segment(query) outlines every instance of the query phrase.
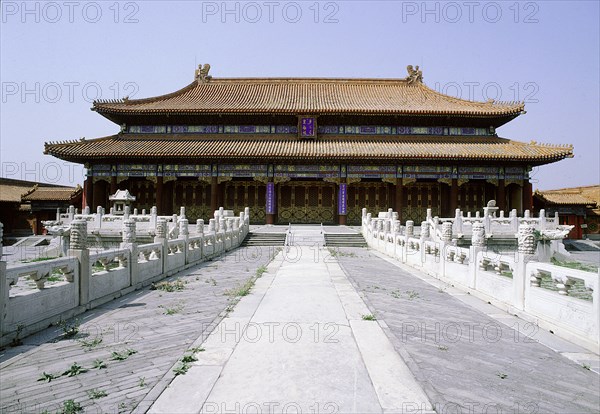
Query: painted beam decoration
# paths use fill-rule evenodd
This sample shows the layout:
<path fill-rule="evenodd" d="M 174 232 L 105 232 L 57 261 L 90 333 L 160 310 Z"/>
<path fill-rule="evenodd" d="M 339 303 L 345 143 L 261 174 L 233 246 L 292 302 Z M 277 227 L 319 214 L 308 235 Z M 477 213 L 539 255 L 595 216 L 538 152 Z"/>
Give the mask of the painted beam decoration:
<path fill-rule="evenodd" d="M 340 174 L 340 170 L 338 165 L 276 165 L 274 175 L 276 177 L 305 178 L 338 178 Z"/>
<path fill-rule="evenodd" d="M 467 179 L 498 179 L 499 174 L 500 170 L 499 167 L 473 166 L 459 166 L 458 172 L 460 173 L 458 178 Z"/>
<path fill-rule="evenodd" d="M 371 166 L 367 165 L 349 165 L 347 171 L 347 177 L 352 178 L 396 178 L 396 166 L 392 165 Z"/>
<path fill-rule="evenodd" d="M 91 175 L 95 177 L 108 177 L 112 176 L 114 171 L 114 175 L 116 175 L 116 166 L 108 164 L 94 164 L 96 165 L 92 165 L 91 170 L 92 174 Z"/>
<path fill-rule="evenodd" d="M 439 136 L 491 136 L 495 134 L 494 128 L 450 127 L 389 126 L 367 125 L 317 125 L 316 117 L 307 117 L 299 117 L 298 125 L 294 126 L 290 125 L 132 125 L 125 127 L 124 131 L 133 134 L 222 134 L 234 135 L 255 134 L 297 134 L 301 137 L 308 138 L 316 137 L 317 133 L 325 135 L 416 135 Z"/>
<path fill-rule="evenodd" d="M 450 178 L 457 178 L 456 172 L 452 166 L 428 165 L 405 165 L 402 169 L 402 178 L 427 178 L 431 179 Z"/>
<path fill-rule="evenodd" d="M 157 164 L 117 164 L 117 176 L 136 177 L 142 177 L 157 176 Z"/>
<path fill-rule="evenodd" d="M 200 165 L 168 164 L 159 165 L 159 172 L 162 166 L 162 175 L 170 177 L 210 177 L 211 173 L 211 165 Z"/>
<path fill-rule="evenodd" d="M 267 165 L 265 164 L 258 165 L 244 164 L 222 164 L 218 166 L 218 172 L 219 176 L 242 177 L 267 177 Z"/>

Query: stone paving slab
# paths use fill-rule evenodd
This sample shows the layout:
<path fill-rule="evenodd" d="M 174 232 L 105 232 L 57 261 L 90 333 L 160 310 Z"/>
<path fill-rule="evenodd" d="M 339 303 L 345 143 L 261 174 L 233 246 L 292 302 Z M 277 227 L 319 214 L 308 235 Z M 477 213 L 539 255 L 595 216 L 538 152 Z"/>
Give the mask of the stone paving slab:
<path fill-rule="evenodd" d="M 332 412 L 339 413 L 404 412 L 407 402 L 412 410 L 417 406 L 422 413 L 430 412 L 431 407 L 426 397 L 376 321 L 363 321 L 364 311 L 369 311 L 336 262 L 331 260 L 324 250 L 315 250 L 313 246 L 296 246 L 300 254 L 293 254 L 294 260 L 283 260 L 275 274 L 269 266 L 269 272 L 256 282 L 255 289 L 237 305 L 244 310 L 244 317 L 223 319 L 203 345 L 214 353 L 206 358 L 203 354 L 192 368 L 195 377 L 176 379 L 151 408 L 151 413 L 190 412 L 222 413 L 227 412 Z M 207 397 L 203 390 L 197 389 L 193 392 L 195 401 L 180 401 L 177 396 L 192 388 L 195 378 L 203 378 L 196 386 L 211 389 Z M 213 384 L 207 384 L 203 379 L 215 377 L 215 363 L 222 369 Z M 297 230 L 299 238 L 309 237 L 315 228 Z M 255 305 L 255 312 L 251 313 L 248 301 Z M 239 340 L 227 339 L 227 335 L 237 336 Z M 221 340 L 221 352 L 217 351 Z M 238 312 L 236 307 L 232 315 Z"/>
<path fill-rule="evenodd" d="M 539 332 L 536 327 L 515 318 L 515 324 L 508 326 L 489 315 L 500 314 L 499 310 L 481 300 L 474 308 L 472 296 L 467 299 L 470 305 L 458 299 L 460 295 L 467 296 L 453 288 L 440 282 L 436 285 L 425 282 L 426 275 L 383 258 L 371 250 L 356 248 L 339 248 L 337 256 L 343 269 L 359 290 L 382 325 L 389 328 L 387 332 L 396 349 L 403 357 L 438 412 L 457 412 L 480 413 L 487 412 L 534 413 L 600 413 L 600 383 L 598 375 L 538 342 L 538 338 L 545 338 L 549 333 Z M 598 357 L 584 352 L 585 356 L 597 361 Z M 557 347 L 562 348 L 566 345 L 556 342 Z M 582 348 L 572 345 L 571 350 Z"/>
<path fill-rule="evenodd" d="M 143 406 L 149 406 L 174 377 L 172 368 L 190 346 L 200 337 L 206 337 L 233 303 L 226 292 L 240 285 L 254 275 L 259 267 L 268 263 L 276 248 L 253 248 L 235 250 L 219 258 L 198 265 L 165 280 L 183 280 L 185 290 L 172 292 L 146 289 L 137 291 L 77 316 L 80 321 L 79 334 L 73 339 L 61 339 L 62 331 L 59 327 L 52 327 L 23 340 L 23 345 L 5 349 L 0 352 L 0 413 L 14 413 L 56 412 L 61 410 L 64 400 L 73 399 L 81 404 L 87 412 L 110 413 L 131 412 L 144 400 Z M 91 370 L 72 377 L 62 376 L 49 382 L 37 382 L 43 372 L 59 374 L 66 370 L 75 362 Z M 125 352 L 128 348 L 136 352 L 121 361 L 111 360 L 113 352 Z M 109 395 L 94 400 L 87 394 L 94 389 L 105 391 Z M 95 360 L 102 360 L 108 366 L 104 369 L 91 369 Z M 102 341 L 86 349 L 81 341 L 92 343 L 94 339 Z"/>

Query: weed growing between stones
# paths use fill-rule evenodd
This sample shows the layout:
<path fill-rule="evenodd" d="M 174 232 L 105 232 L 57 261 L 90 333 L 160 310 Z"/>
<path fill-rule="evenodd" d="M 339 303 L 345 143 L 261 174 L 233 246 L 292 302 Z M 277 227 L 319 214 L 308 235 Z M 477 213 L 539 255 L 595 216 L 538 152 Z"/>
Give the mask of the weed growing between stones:
<path fill-rule="evenodd" d="M 77 402 L 71 399 L 67 400 L 63 403 L 63 410 L 62 408 L 61 414 L 74 414 L 82 412 L 84 412 L 84 410 L 80 403 Z"/>
<path fill-rule="evenodd" d="M 80 323 L 79 319 L 75 319 L 71 322 L 60 320 L 58 324 L 58 325 L 61 329 L 63 331 L 63 335 L 62 336 L 66 339 L 75 337 L 79 332 Z"/>
<path fill-rule="evenodd" d="M 37 381 L 41 381 L 50 382 L 54 379 L 58 378 L 62 375 L 43 372 L 43 373 Z"/>
<path fill-rule="evenodd" d="M 111 359 L 114 360 L 121 361 L 125 360 L 130 356 L 137 353 L 137 351 L 133 349 L 127 349 L 125 350 L 120 352 L 116 351 L 113 351 L 111 355 Z"/>
<path fill-rule="evenodd" d="M 256 277 L 258 278 L 262 277 L 262 276 L 267 270 L 266 266 L 262 265 L 256 271 Z"/>
<path fill-rule="evenodd" d="M 205 349 L 201 347 L 196 347 L 189 349 L 190 353 L 182 357 L 178 364 L 173 370 L 175 376 L 181 375 L 185 375 L 190 368 L 190 364 L 198 360 L 196 356 L 196 353 L 205 351 Z"/>
<path fill-rule="evenodd" d="M 10 346 L 14 347 L 22 345 L 22 339 L 20 336 L 23 331 L 26 325 L 22 323 L 18 323 L 16 327 L 16 333 L 15 337 L 11 342 Z"/>
<path fill-rule="evenodd" d="M 372 314 L 364 314 L 363 316 L 362 314 L 362 319 L 368 321 L 375 321 L 376 319 L 376 317 Z"/>
<path fill-rule="evenodd" d="M 90 371 L 89 370 L 80 365 L 75 362 L 71 366 L 68 370 L 64 371 L 61 375 L 71 377 Z"/>
<path fill-rule="evenodd" d="M 88 396 L 92 399 L 99 399 L 107 396 L 108 394 L 106 391 L 97 389 L 93 389 L 88 391 Z"/>
<path fill-rule="evenodd" d="M 167 292 L 172 292 L 181 291 L 185 289 L 185 285 L 189 282 L 179 279 L 172 281 L 165 281 L 157 283 L 152 283 L 150 290 L 159 290 Z"/>
<path fill-rule="evenodd" d="M 183 303 L 177 303 L 176 305 L 169 307 L 163 306 L 165 305 L 160 305 L 157 307 L 161 308 L 165 309 L 164 310 L 163 314 L 168 315 L 172 315 L 180 313 L 184 308 L 185 307 Z"/>
<path fill-rule="evenodd" d="M 81 339 L 79 341 L 83 348 L 87 351 L 88 351 L 94 348 L 100 344 L 103 340 L 102 335 L 91 340 Z"/>

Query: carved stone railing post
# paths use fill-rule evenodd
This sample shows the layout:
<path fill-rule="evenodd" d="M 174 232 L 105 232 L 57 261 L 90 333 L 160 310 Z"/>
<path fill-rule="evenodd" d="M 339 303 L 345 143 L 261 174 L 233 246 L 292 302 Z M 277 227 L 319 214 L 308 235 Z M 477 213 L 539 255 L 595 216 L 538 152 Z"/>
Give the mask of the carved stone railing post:
<path fill-rule="evenodd" d="M 486 243 L 485 235 L 486 233 L 484 224 L 480 222 L 474 222 L 472 228 L 472 232 L 471 245 L 477 247 L 481 247 L 481 248 L 485 247 Z"/>
<path fill-rule="evenodd" d="M 391 218 L 390 220 L 389 218 L 384 220 L 384 225 L 383 229 L 384 233 L 390 233 L 391 231 Z"/>
<path fill-rule="evenodd" d="M 149 222 L 150 228 L 156 228 L 157 222 L 156 224 L 157 216 L 157 208 L 156 206 L 152 206 L 150 212 L 150 224 Z"/>
<path fill-rule="evenodd" d="M 125 248 L 129 250 L 129 260 L 127 260 L 130 274 L 130 285 L 136 287 L 141 286 L 138 265 L 138 258 L 139 254 L 136 239 L 136 222 L 132 219 L 124 219 L 122 227 L 122 239 L 121 248 Z"/>
<path fill-rule="evenodd" d="M 202 219 L 197 219 L 196 224 L 196 234 L 199 235 L 203 235 L 204 233 L 204 220 Z"/>
<path fill-rule="evenodd" d="M 514 305 L 517 309 L 522 310 L 524 309 L 525 297 L 525 284 L 531 282 L 531 278 L 527 276 L 526 271 L 527 263 L 531 261 L 536 249 L 535 229 L 531 224 L 520 224 L 517 236 L 518 246 L 518 250 L 516 256 L 515 270 L 513 272 L 513 297 Z"/>
<path fill-rule="evenodd" d="M 188 242 L 189 238 L 189 220 L 186 218 L 180 218 L 178 222 L 179 230 L 178 238 L 184 240 L 184 245 L 183 252 L 185 255 L 185 263 L 188 263 L 188 256 L 189 246 Z M 185 215 L 185 209 L 183 206 L 181 212 Z"/>
<path fill-rule="evenodd" d="M 534 255 L 536 248 L 535 229 L 533 226 L 526 224 L 519 226 L 518 239 L 518 249 L 519 253 L 526 255 Z"/>
<path fill-rule="evenodd" d="M 485 250 L 486 243 L 485 234 L 485 225 L 481 222 L 474 222 L 472 226 L 471 246 L 469 254 L 471 259 L 469 262 L 468 287 L 476 290 L 477 284 L 477 273 L 479 269 L 478 264 L 478 255 Z"/>
<path fill-rule="evenodd" d="M 211 233 L 215 233 L 216 231 L 216 220 L 214 219 L 210 219 L 209 222 L 208 232 Z"/>
<path fill-rule="evenodd" d="M 429 239 L 430 237 L 430 225 L 428 221 L 423 221 L 421 224 L 421 239 Z"/>
<path fill-rule="evenodd" d="M 79 305 L 84 306 L 88 304 L 90 296 L 91 269 L 91 265 L 89 257 L 89 251 L 87 247 L 87 222 L 84 220 L 73 220 L 70 225 L 70 235 L 68 255 L 70 257 L 77 257 L 79 264 L 79 273 L 80 277 L 79 284 Z"/>
<path fill-rule="evenodd" d="M 414 237 L 414 221 L 410 220 L 409 219 L 406 223 L 406 228 L 405 233 L 406 237 Z"/>
<path fill-rule="evenodd" d="M 180 219 L 178 223 L 179 227 L 179 238 L 182 238 L 187 240 L 189 237 L 189 220 L 185 218 L 181 219 Z"/>
<path fill-rule="evenodd" d="M 160 256 L 162 273 L 164 274 L 166 271 L 167 260 L 168 250 L 168 228 L 167 224 L 166 219 L 158 217 L 156 223 L 156 230 L 154 240 L 155 243 L 161 243 L 162 245 L 161 252 Z"/>
<path fill-rule="evenodd" d="M 442 229 L 441 240 L 446 243 L 448 243 L 452 242 L 453 230 L 453 226 L 451 222 L 443 222 L 442 225 Z"/>
<path fill-rule="evenodd" d="M 394 234 L 398 234 L 400 232 L 401 228 L 401 224 L 399 220 L 397 219 L 396 219 L 392 221 L 392 231 Z"/>

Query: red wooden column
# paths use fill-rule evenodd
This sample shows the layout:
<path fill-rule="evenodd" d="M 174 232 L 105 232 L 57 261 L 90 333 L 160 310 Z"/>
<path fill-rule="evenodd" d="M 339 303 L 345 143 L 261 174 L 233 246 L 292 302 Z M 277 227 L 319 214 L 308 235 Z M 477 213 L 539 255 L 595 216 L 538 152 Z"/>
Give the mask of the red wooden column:
<path fill-rule="evenodd" d="M 528 179 L 524 179 L 526 180 L 523 180 L 522 192 L 523 211 L 528 210 L 532 211 L 533 205 L 532 185 Z"/>
<path fill-rule="evenodd" d="M 404 188 L 403 185 L 403 179 L 401 178 L 396 178 L 395 197 L 395 210 L 398 214 L 398 219 L 401 223 L 403 219 L 403 217 L 402 219 L 403 199 Z"/>
<path fill-rule="evenodd" d="M 111 176 L 110 187 L 110 193 L 111 195 L 117 192 L 117 177 L 115 176 Z"/>
<path fill-rule="evenodd" d="M 87 177 L 84 183 L 84 196 L 82 204 L 82 209 L 89 205 L 90 209 L 91 210 L 92 210 L 93 202 L 93 180 L 92 176 L 87 176 Z"/>
<path fill-rule="evenodd" d="M 218 180 L 216 176 L 212 176 L 214 177 L 211 177 L 211 198 L 210 202 L 211 210 L 211 218 L 213 212 L 218 209 L 218 192 L 219 194 L 218 187 Z"/>
<path fill-rule="evenodd" d="M 156 205 L 158 214 L 164 214 L 163 211 L 163 201 L 164 181 L 163 176 L 157 176 L 156 187 Z"/>
<path fill-rule="evenodd" d="M 451 183 L 450 194 L 450 210 L 451 216 L 454 216 L 455 212 L 458 207 L 458 180 L 455 178 L 453 178 Z"/>
<path fill-rule="evenodd" d="M 497 193 L 497 207 L 502 211 L 506 211 L 506 204 L 505 185 L 505 181 L 504 179 L 500 179 L 498 180 Z"/>

